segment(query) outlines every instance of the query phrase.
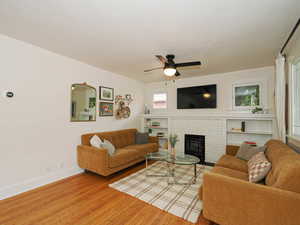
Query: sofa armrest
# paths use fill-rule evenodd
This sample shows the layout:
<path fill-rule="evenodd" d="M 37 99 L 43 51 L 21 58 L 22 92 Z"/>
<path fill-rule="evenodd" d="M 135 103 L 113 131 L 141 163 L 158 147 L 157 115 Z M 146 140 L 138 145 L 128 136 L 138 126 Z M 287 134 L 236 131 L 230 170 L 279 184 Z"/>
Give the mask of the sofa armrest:
<path fill-rule="evenodd" d="M 226 148 L 226 154 L 229 155 L 235 156 L 237 153 L 239 149 L 239 146 L 233 145 L 227 145 Z"/>
<path fill-rule="evenodd" d="M 149 136 L 148 141 L 149 139 L 149 143 L 155 143 L 159 144 L 159 138 L 155 136 Z"/>
<path fill-rule="evenodd" d="M 102 172 L 108 167 L 108 163 L 109 155 L 106 149 L 93 147 L 92 146 L 82 145 L 78 145 L 77 150 L 77 159 L 79 167 L 92 171 L 97 172 Z"/>
<path fill-rule="evenodd" d="M 259 184 L 256 184 L 230 177 L 211 172 L 209 172 L 204 174 L 203 183 L 203 207 L 204 217 L 216 223 L 224 225 L 251 225 L 255 224 L 264 225 L 300 225 L 300 194 Z"/>

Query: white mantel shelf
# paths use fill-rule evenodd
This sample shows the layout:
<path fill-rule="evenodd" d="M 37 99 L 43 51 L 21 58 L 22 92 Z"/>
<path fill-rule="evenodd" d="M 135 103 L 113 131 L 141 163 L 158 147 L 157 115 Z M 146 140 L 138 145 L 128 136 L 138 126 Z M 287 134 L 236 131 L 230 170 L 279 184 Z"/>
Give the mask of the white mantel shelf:
<path fill-rule="evenodd" d="M 141 115 L 145 118 L 168 118 L 172 119 L 173 118 L 196 119 L 200 118 L 211 119 L 233 119 L 252 120 L 274 120 L 275 116 L 272 114 L 259 114 L 239 113 L 215 113 L 207 114 L 209 113 L 197 114 L 187 114 L 189 113 L 183 114 L 170 113 L 168 114 L 147 114 Z"/>

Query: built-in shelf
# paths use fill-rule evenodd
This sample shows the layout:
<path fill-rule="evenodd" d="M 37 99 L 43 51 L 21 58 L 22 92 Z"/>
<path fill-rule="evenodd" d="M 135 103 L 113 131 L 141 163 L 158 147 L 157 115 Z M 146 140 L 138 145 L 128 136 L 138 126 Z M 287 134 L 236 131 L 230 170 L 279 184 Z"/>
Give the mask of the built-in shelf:
<path fill-rule="evenodd" d="M 264 131 L 244 131 L 246 132 L 238 131 L 227 131 L 227 133 L 238 134 L 249 134 L 264 135 L 272 135 L 272 132 Z"/>
<path fill-rule="evenodd" d="M 230 145 L 239 145 L 246 141 L 255 142 L 259 146 L 264 145 L 267 141 L 271 139 L 273 134 L 272 129 L 273 131 L 273 121 L 272 119 L 267 117 L 267 118 L 262 117 L 263 113 L 262 115 L 258 115 L 257 114 L 258 118 L 242 118 L 244 119 L 238 118 L 231 118 L 226 120 L 227 126 L 227 144 Z M 245 127 L 245 132 L 241 131 L 242 127 L 242 122 L 243 123 Z M 239 130 L 234 130 L 237 129 Z"/>
<path fill-rule="evenodd" d="M 147 129 L 169 129 L 166 127 L 157 127 L 153 126 L 155 127 L 144 127 Z"/>
<path fill-rule="evenodd" d="M 239 146 L 243 143 L 234 142 L 230 142 L 232 143 L 227 143 L 227 145 Z"/>
<path fill-rule="evenodd" d="M 168 144 L 169 128 L 169 118 L 165 116 L 155 116 L 147 115 L 142 118 L 142 130 L 145 132 L 150 132 L 149 135 L 151 136 L 158 137 L 159 141 L 160 149 L 162 149 L 167 148 Z M 164 135 L 162 136 L 158 136 L 162 134 Z M 156 124 L 153 126 L 152 124 Z M 157 126 L 155 126 L 156 125 L 157 123 Z"/>

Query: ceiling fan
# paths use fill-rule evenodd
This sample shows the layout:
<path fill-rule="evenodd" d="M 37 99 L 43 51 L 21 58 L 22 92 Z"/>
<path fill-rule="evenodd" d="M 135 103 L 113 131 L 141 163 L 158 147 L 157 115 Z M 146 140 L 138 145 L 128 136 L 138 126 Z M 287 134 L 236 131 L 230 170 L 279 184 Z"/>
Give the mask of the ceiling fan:
<path fill-rule="evenodd" d="M 157 59 L 161 62 L 163 66 L 155 68 L 144 70 L 144 72 L 148 72 L 159 69 L 163 69 L 165 75 L 170 77 L 176 75 L 174 76 L 179 76 L 180 74 L 178 70 L 176 69 L 179 67 L 185 67 L 192 66 L 201 65 L 201 62 L 199 61 L 190 62 L 180 63 L 175 63 L 174 61 L 175 55 L 169 54 L 165 56 L 167 57 L 165 58 L 160 55 L 156 55 Z"/>

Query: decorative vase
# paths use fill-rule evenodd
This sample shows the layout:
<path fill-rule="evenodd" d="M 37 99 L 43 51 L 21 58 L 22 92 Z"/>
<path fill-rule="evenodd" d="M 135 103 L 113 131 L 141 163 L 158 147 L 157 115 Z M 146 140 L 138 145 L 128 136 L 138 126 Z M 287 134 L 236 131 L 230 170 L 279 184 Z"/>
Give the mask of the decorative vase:
<path fill-rule="evenodd" d="M 174 159 L 176 156 L 176 151 L 175 147 L 171 147 L 171 155 Z"/>

